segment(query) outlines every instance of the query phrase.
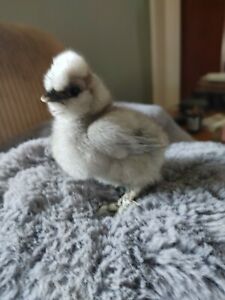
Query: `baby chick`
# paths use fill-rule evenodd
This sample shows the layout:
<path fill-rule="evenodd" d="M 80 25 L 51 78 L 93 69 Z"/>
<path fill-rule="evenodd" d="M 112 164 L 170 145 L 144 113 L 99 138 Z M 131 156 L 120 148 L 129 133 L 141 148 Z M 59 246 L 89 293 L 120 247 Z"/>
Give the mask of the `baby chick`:
<path fill-rule="evenodd" d="M 84 58 L 72 50 L 67 50 L 55 57 L 51 66 L 44 77 L 44 86 L 47 93 L 40 99 L 47 103 L 49 110 L 54 118 L 51 143 L 53 156 L 62 169 L 76 180 L 83 180 L 92 178 L 104 183 L 126 187 L 127 191 L 117 204 L 108 208 L 117 209 L 118 205 L 125 206 L 133 201 L 142 188 L 156 182 L 160 179 L 160 172 L 164 159 L 164 154 L 168 141 L 167 137 L 161 127 L 148 117 L 137 111 L 114 105 L 110 93 L 100 78 L 92 71 Z M 106 206 L 100 210 L 104 211 Z"/>

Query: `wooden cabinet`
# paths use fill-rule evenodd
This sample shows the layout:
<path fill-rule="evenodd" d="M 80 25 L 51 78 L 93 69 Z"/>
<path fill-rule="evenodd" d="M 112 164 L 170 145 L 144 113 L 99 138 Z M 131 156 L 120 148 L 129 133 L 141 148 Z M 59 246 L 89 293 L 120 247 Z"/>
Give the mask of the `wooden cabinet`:
<path fill-rule="evenodd" d="M 182 25 L 181 34 L 181 98 L 183 99 L 191 95 L 191 94 L 195 89 L 200 78 L 202 76 L 210 72 L 216 72 L 220 71 L 221 49 L 225 9 L 225 0 L 181 0 L 181 27 Z"/>

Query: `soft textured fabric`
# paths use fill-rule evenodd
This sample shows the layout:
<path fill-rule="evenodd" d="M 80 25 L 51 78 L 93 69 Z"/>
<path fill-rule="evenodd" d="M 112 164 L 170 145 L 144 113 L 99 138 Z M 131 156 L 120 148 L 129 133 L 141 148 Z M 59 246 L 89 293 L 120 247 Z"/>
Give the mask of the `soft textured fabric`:
<path fill-rule="evenodd" d="M 5 154 L 0 154 L 0 300 L 54 300 L 58 299 L 111 300 L 192 300 L 225 300 L 225 294 L 225 173 L 225 147 L 219 144 L 209 143 L 177 143 L 170 146 L 167 152 L 162 181 L 144 192 L 137 205 L 133 204 L 120 214 L 113 216 L 97 217 L 96 212 L 98 207 L 107 201 L 114 201 L 118 196 L 115 189 L 92 182 L 75 182 L 57 166 L 51 156 L 47 139 L 39 139 L 25 143 Z"/>

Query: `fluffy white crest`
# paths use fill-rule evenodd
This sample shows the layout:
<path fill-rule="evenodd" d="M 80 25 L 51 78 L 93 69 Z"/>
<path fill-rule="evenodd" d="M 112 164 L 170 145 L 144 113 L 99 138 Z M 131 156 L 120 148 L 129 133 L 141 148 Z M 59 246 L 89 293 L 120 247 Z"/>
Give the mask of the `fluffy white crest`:
<path fill-rule="evenodd" d="M 82 56 L 71 50 L 66 50 L 55 57 L 51 66 L 44 78 L 44 86 L 47 92 L 53 89 L 57 91 L 61 91 L 69 84 L 71 77 L 74 77 L 82 79 L 88 76 L 90 70 L 88 64 Z"/>

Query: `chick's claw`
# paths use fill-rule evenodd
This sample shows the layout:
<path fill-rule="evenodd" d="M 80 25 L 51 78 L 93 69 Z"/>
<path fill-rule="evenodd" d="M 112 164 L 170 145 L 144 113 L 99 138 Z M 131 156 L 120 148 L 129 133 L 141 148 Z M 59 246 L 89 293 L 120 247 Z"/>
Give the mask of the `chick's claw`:
<path fill-rule="evenodd" d="M 133 203 L 137 204 L 138 205 L 136 201 L 133 200 L 135 199 L 137 195 L 137 191 L 133 190 L 130 191 L 126 193 L 118 200 L 119 212 L 121 212 L 125 209 L 130 205 Z"/>
<path fill-rule="evenodd" d="M 117 202 L 115 202 L 107 204 L 101 206 L 98 211 L 98 215 L 103 216 L 101 215 L 114 214 L 117 212 L 120 213 L 126 209 L 127 207 L 133 203 L 137 205 L 140 205 L 134 200 L 137 195 L 137 191 L 133 190 L 131 190 L 123 195 Z"/>
<path fill-rule="evenodd" d="M 118 202 L 114 202 L 112 203 L 106 204 L 101 206 L 97 212 L 98 215 L 100 216 L 110 214 L 114 214 L 118 211 L 119 207 Z"/>

